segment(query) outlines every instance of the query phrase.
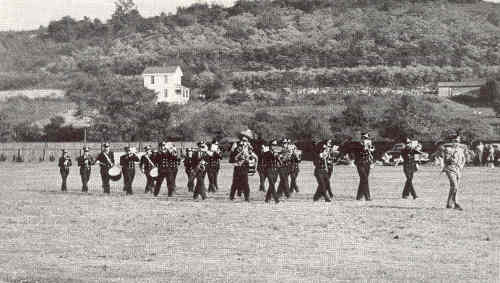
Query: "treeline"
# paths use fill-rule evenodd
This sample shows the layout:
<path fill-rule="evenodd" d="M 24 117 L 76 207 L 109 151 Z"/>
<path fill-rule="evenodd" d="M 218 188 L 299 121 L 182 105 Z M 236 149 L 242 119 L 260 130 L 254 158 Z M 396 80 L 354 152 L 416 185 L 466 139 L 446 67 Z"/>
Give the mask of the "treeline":
<path fill-rule="evenodd" d="M 361 86 L 384 87 L 411 87 L 422 86 L 432 83 L 436 83 L 440 81 L 459 81 L 466 80 L 474 76 L 487 77 L 500 72 L 500 66 L 490 66 L 480 67 L 475 70 L 471 68 L 463 68 L 428 66 L 419 65 L 404 68 L 391 66 L 382 66 L 370 67 L 364 66 L 353 68 L 306 69 L 277 70 L 246 72 L 239 72 L 234 74 L 233 85 L 236 89 L 242 90 L 247 89 L 277 89 L 287 87 L 336 87 L 356 85 Z"/>

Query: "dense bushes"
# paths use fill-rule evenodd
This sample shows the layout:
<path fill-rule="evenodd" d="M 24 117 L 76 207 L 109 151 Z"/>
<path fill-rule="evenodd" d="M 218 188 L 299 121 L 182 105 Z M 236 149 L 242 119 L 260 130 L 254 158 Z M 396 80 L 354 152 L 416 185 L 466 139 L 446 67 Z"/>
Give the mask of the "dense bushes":
<path fill-rule="evenodd" d="M 500 66 L 479 68 L 475 70 L 471 68 L 436 67 L 422 66 L 418 66 L 405 68 L 385 66 L 370 67 L 362 66 L 354 68 L 307 69 L 277 70 L 250 72 L 240 72 L 234 74 L 233 85 L 236 89 L 255 89 L 260 88 L 272 90 L 287 87 L 336 87 L 353 85 L 357 85 L 379 87 L 412 87 L 421 86 L 442 81 L 457 81 L 466 80 L 478 75 L 488 76 L 500 72 Z"/>

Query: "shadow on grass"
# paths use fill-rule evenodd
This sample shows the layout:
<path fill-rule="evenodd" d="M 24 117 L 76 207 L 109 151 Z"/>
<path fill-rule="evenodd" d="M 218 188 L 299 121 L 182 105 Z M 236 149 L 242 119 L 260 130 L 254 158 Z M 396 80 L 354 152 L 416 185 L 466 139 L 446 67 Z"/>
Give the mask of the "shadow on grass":
<path fill-rule="evenodd" d="M 433 211 L 442 210 L 445 208 L 431 207 L 411 207 L 403 206 L 385 205 L 369 205 L 365 207 L 371 208 L 375 208 L 392 209 L 411 210 L 428 210 Z"/>

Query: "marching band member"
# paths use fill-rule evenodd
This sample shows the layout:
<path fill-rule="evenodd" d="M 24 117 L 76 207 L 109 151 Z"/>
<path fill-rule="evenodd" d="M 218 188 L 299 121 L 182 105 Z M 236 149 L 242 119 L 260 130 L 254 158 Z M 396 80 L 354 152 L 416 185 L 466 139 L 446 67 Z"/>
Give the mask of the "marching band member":
<path fill-rule="evenodd" d="M 456 202 L 456 194 L 461 182 L 463 169 L 465 165 L 466 161 L 466 155 L 468 150 L 466 145 L 460 143 L 461 139 L 460 134 L 453 134 L 448 137 L 450 142 L 444 145 L 440 146 L 436 154 L 442 157 L 443 160 L 442 165 L 442 172 L 445 172 L 448 178 L 450 183 L 450 187 L 448 199 L 447 203 L 446 208 L 453 208 L 458 210 L 462 210 L 461 206 Z"/>
<path fill-rule="evenodd" d="M 266 166 L 265 165 L 263 155 L 265 152 L 269 151 L 269 147 L 264 144 L 261 144 L 259 150 L 257 153 L 258 159 L 257 170 L 259 177 L 259 191 L 265 192 L 265 181 L 267 178 Z"/>
<path fill-rule="evenodd" d="M 198 150 L 194 154 L 194 173 L 196 182 L 194 190 L 193 199 L 197 199 L 200 194 L 204 201 L 207 197 L 205 182 L 205 177 L 207 173 L 207 167 L 209 159 L 208 152 L 208 147 L 205 142 L 198 142 Z"/>
<path fill-rule="evenodd" d="M 220 168 L 220 161 L 223 158 L 222 153 L 219 148 L 218 142 L 217 141 L 213 141 L 210 146 L 210 150 L 207 152 L 208 156 L 207 172 L 209 183 L 208 192 L 216 192 L 218 189 L 218 175 Z"/>
<path fill-rule="evenodd" d="M 360 178 L 356 200 L 362 200 L 363 196 L 367 201 L 371 201 L 369 186 L 369 175 L 371 167 L 374 162 L 373 153 L 375 149 L 368 133 L 361 133 L 361 142 L 355 142 L 348 145 L 344 150 L 346 153 L 350 153 L 354 155 L 355 163 Z"/>
<path fill-rule="evenodd" d="M 164 179 L 166 179 L 168 191 L 168 196 L 171 197 L 175 189 L 175 181 L 178 170 L 178 166 L 180 163 L 180 159 L 177 154 L 176 150 L 170 142 L 161 142 L 159 145 L 160 149 L 159 153 L 153 157 L 153 162 L 158 169 L 158 178 L 157 178 L 154 192 L 154 196 L 158 196 L 160 189 Z"/>
<path fill-rule="evenodd" d="M 250 144 L 246 143 L 241 143 L 238 147 L 238 153 L 234 158 L 236 164 L 234 168 L 233 179 L 233 183 L 231 187 L 230 196 L 230 200 L 234 200 L 234 196 L 237 190 L 243 193 L 245 201 L 249 202 L 250 190 L 248 181 L 248 177 L 249 167 L 251 162 L 258 163 L 258 158 L 256 154 L 252 150 Z"/>
<path fill-rule="evenodd" d="M 415 140 L 410 137 L 406 138 L 406 144 L 402 150 L 401 155 L 403 159 L 403 170 L 406 177 L 406 180 L 402 195 L 402 198 L 406 199 L 411 194 L 414 199 L 418 198 L 417 197 L 414 187 L 412 182 L 414 174 L 418 169 L 418 165 L 415 159 L 415 154 L 421 154 L 422 146 Z"/>
<path fill-rule="evenodd" d="M 301 155 L 299 151 L 297 149 L 295 144 L 290 144 L 291 158 L 289 165 L 290 185 L 290 192 L 294 192 L 294 191 L 298 194 L 299 190 L 297 183 L 297 179 L 300 169 L 299 170 L 299 165 L 301 161 Z"/>
<path fill-rule="evenodd" d="M 60 172 L 62 179 L 61 191 L 67 191 L 67 179 L 69 174 L 70 168 L 72 165 L 72 161 L 67 150 L 63 149 L 61 157 L 60 156 L 58 163 L 58 167 L 60 168 Z"/>
<path fill-rule="evenodd" d="M 327 160 L 328 170 L 328 185 L 327 190 L 330 197 L 332 199 L 333 195 L 331 183 L 331 178 L 333 174 L 334 170 L 335 160 L 337 157 L 338 153 L 337 148 L 338 150 L 338 146 L 334 145 L 332 140 L 331 139 L 327 140 L 326 144 L 328 148 L 328 156 Z"/>
<path fill-rule="evenodd" d="M 277 193 L 280 198 L 284 193 L 287 198 L 291 197 L 290 196 L 289 177 L 289 168 L 292 154 L 288 147 L 290 142 L 287 138 L 282 140 L 282 147 L 283 149 L 279 156 L 280 161 L 278 170 L 279 178 L 279 183 Z"/>
<path fill-rule="evenodd" d="M 194 168 L 195 170 L 194 162 L 195 162 L 193 153 L 193 149 L 189 148 L 187 148 L 184 160 L 184 166 L 186 174 L 188 178 L 188 184 L 187 182 L 188 192 L 193 192 L 194 190 L 194 181 L 196 176 L 195 175 Z"/>
<path fill-rule="evenodd" d="M 315 193 L 313 197 L 313 201 L 318 201 L 322 196 L 325 200 L 325 202 L 330 202 L 331 200 L 327 193 L 329 189 L 330 185 L 328 161 L 330 154 L 330 149 L 326 143 L 321 146 L 321 147 L 315 155 L 313 162 L 315 168 L 314 171 L 314 175 L 316 178 L 318 185 Z"/>
<path fill-rule="evenodd" d="M 87 192 L 88 190 L 88 183 L 90 179 L 91 171 L 91 166 L 95 163 L 94 159 L 89 153 L 89 149 L 87 146 L 83 147 L 83 155 L 79 156 L 77 160 L 78 165 L 80 168 L 80 173 L 82 184 L 82 192 Z"/>
<path fill-rule="evenodd" d="M 108 173 L 109 169 L 115 165 L 114 154 L 111 150 L 110 152 L 110 147 L 109 143 L 105 143 L 103 144 L 102 145 L 102 151 L 97 157 L 97 161 L 100 166 L 100 171 L 102 182 L 103 189 L 104 193 L 109 194 L 110 192 L 110 177 Z"/>
<path fill-rule="evenodd" d="M 150 174 L 151 170 L 155 167 L 155 165 L 152 160 L 153 157 L 152 150 L 151 146 L 147 145 L 144 148 L 145 154 L 141 157 L 139 166 L 141 171 L 145 174 L 147 180 L 146 183 L 145 189 L 145 193 L 150 193 L 153 191 L 154 183 L 154 179 Z"/>
<path fill-rule="evenodd" d="M 229 162 L 232 163 L 237 163 L 236 158 L 236 156 L 244 149 L 242 148 L 247 146 L 251 148 L 250 142 L 246 136 L 242 136 L 238 142 L 233 144 L 230 151 Z M 231 190 L 233 190 L 233 186 L 236 186 L 235 188 L 239 197 L 241 197 L 242 192 L 241 188 L 237 187 L 236 184 L 239 182 L 234 178 L 236 178 L 238 174 L 237 170 L 240 170 L 235 165 L 233 172 L 233 178 L 231 188 Z"/>
<path fill-rule="evenodd" d="M 278 142 L 275 140 L 271 141 L 269 146 L 270 150 L 264 153 L 263 156 L 264 162 L 266 169 L 268 180 L 269 186 L 266 195 L 265 202 L 269 202 L 272 196 L 276 203 L 280 202 L 279 201 L 279 197 L 275 189 L 275 186 L 279 175 L 278 171 L 281 165 L 281 162 L 279 157 L 280 153 L 278 149 Z"/>
<path fill-rule="evenodd" d="M 135 150 L 129 146 L 124 147 L 126 153 L 120 157 L 120 166 L 122 167 L 122 171 L 124 183 L 124 190 L 128 196 L 129 195 L 133 194 L 132 185 L 135 175 L 135 162 L 140 162 L 139 157 L 135 154 Z"/>

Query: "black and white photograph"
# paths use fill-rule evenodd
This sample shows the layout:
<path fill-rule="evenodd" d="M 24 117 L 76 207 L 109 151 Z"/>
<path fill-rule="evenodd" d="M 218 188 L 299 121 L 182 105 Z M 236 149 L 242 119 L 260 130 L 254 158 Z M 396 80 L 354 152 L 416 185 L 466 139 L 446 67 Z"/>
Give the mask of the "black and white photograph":
<path fill-rule="evenodd" d="M 24 0 L 0 0 L 0 283 L 155 282 L 500 282 L 500 0 Z"/>

